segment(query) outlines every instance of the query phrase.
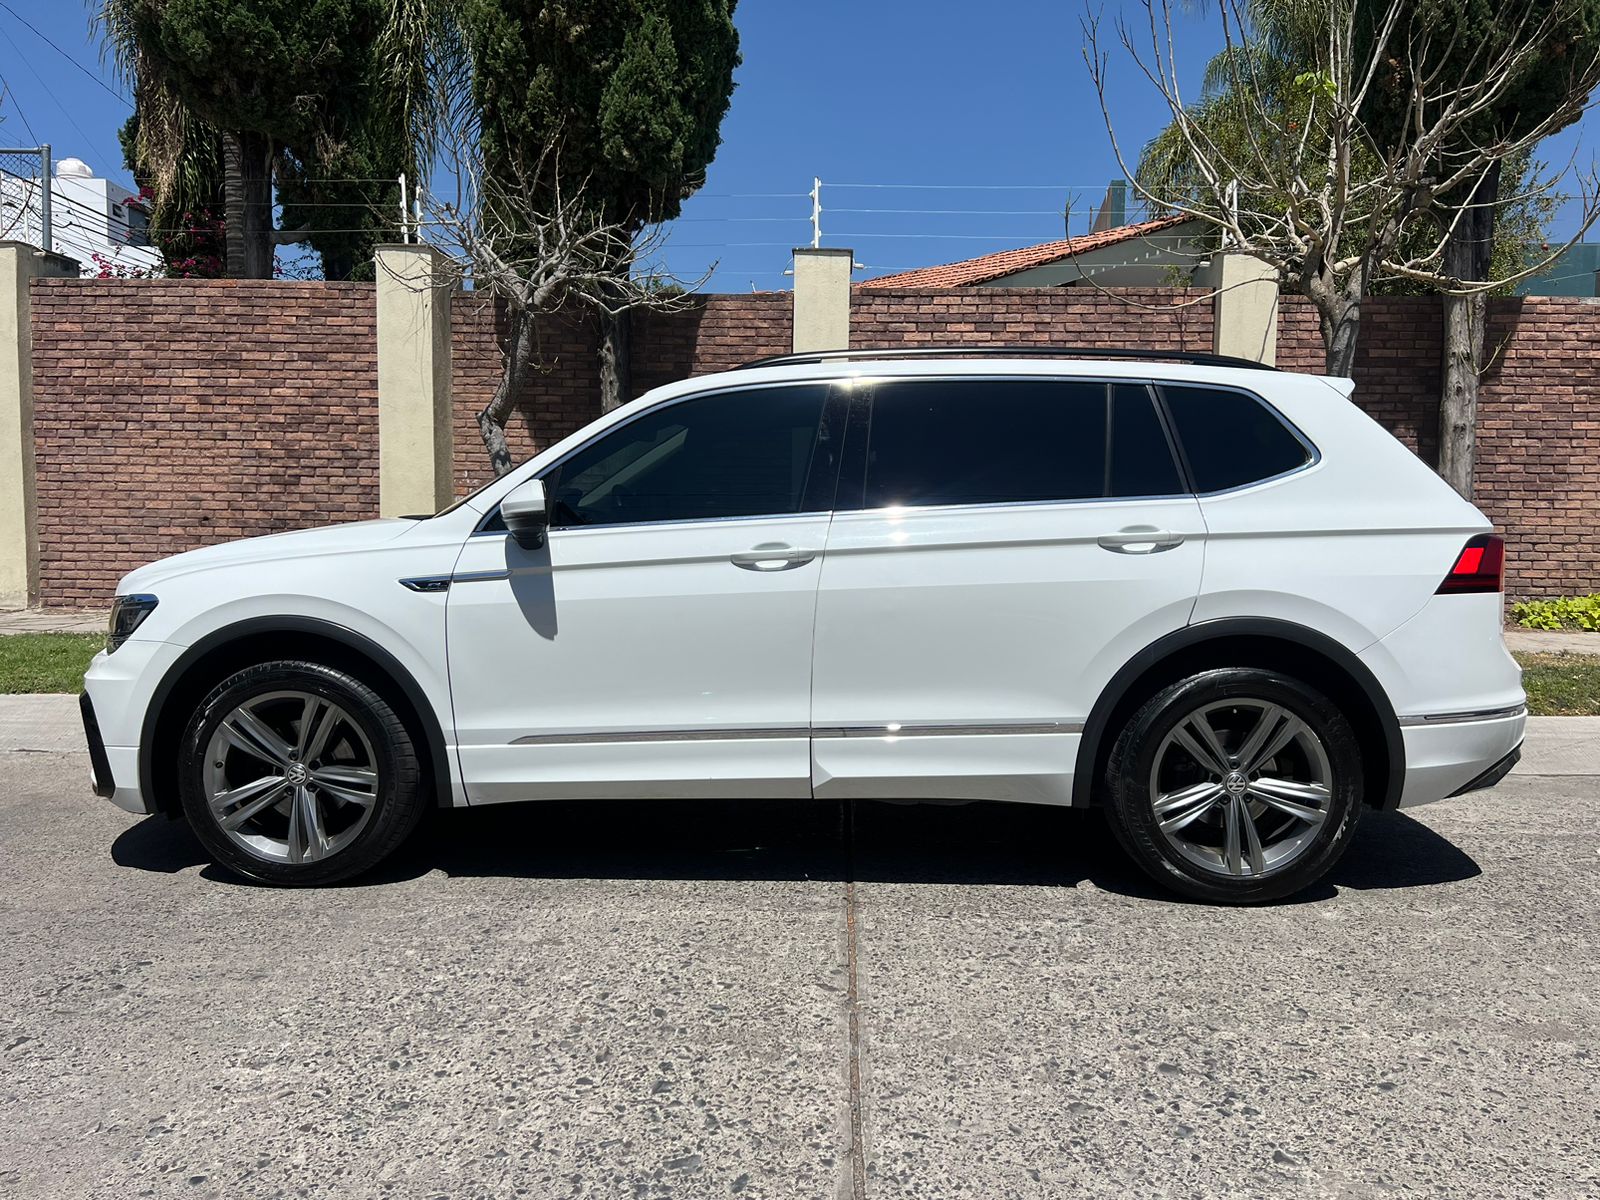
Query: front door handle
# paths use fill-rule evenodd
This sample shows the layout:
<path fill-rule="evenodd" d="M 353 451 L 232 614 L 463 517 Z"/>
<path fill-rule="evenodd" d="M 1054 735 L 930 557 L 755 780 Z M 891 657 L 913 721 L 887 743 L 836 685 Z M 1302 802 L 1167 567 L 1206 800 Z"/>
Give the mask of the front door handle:
<path fill-rule="evenodd" d="M 1151 554 L 1173 549 L 1184 542 L 1184 535 L 1151 526 L 1130 526 L 1110 534 L 1103 535 L 1097 539 L 1098 545 L 1104 549 L 1121 554 Z"/>
<path fill-rule="evenodd" d="M 817 556 L 817 550 L 797 548 L 784 543 L 760 543 L 748 551 L 735 553 L 729 557 L 732 564 L 743 569 L 756 571 L 771 572 L 790 570 L 807 564 Z"/>

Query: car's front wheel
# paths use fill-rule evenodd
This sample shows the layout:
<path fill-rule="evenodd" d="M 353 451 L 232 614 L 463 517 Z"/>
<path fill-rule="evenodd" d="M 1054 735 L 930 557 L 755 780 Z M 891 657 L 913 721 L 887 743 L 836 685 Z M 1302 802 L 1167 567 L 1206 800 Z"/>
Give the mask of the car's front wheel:
<path fill-rule="evenodd" d="M 395 849 L 416 826 L 426 802 L 418 753 L 404 722 L 383 696 L 353 675 L 324 664 L 281 660 L 249 667 L 225 679 L 206 696 L 189 719 L 180 746 L 180 795 L 190 825 L 216 861 L 239 874 L 277 885 L 329 884 L 367 870 Z"/>
<path fill-rule="evenodd" d="M 1111 823 L 1120 842 L 1152 877 L 1183 894 L 1215 902 L 1246 903 L 1282 898 L 1304 889 L 1330 869 L 1349 845 L 1362 802 L 1362 766 L 1359 742 L 1347 719 L 1327 697 L 1298 679 L 1264 670 L 1233 668 L 1206 671 L 1174 683 L 1153 696 L 1127 721 L 1109 756 L 1106 775 Z"/>

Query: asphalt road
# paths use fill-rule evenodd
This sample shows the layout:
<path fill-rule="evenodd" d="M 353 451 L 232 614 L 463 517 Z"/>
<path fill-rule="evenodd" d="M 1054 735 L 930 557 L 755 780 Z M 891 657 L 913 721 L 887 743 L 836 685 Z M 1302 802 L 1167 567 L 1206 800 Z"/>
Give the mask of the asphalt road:
<path fill-rule="evenodd" d="M 84 759 L 45 703 L 27 734 L 14 703 L 0 718 L 0 772 L 0 1196 L 13 1197 L 1105 1197 L 1585 1197 L 1600 1194 L 1600 781 L 1594 727 L 1549 726 L 1548 752 L 1493 793 L 1368 820 L 1332 880 L 1299 903 L 1254 910 L 1206 909 L 1152 892 L 1091 814 L 1010 808 L 862 805 L 847 837 L 823 814 L 790 805 L 566 805 L 441 814 L 381 878 L 337 890 L 286 893 L 247 886 L 207 865 L 183 825 L 129 817 L 86 793 Z"/>

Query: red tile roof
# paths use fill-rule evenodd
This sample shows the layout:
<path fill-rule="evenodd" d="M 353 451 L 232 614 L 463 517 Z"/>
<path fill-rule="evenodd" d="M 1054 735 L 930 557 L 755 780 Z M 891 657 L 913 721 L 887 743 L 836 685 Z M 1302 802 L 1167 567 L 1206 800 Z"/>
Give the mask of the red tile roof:
<path fill-rule="evenodd" d="M 1182 224 L 1191 219 L 1183 214 L 1110 229 L 1077 237 L 1000 252 L 958 262 L 927 267 L 866 280 L 856 286 L 863 288 L 951 288 L 975 285 L 1145 236 Z"/>

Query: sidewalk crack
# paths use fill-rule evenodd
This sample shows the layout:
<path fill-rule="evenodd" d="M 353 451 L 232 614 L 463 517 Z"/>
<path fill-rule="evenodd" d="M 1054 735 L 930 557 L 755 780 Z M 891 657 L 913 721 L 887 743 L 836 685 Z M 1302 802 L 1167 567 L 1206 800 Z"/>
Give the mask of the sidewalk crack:
<path fill-rule="evenodd" d="M 861 1016 L 858 967 L 858 908 L 856 892 L 855 851 L 855 802 L 846 800 L 844 818 L 846 846 L 845 912 L 847 969 L 848 1067 L 851 1200 L 866 1200 L 866 1171 L 863 1134 L 861 1072 Z"/>

